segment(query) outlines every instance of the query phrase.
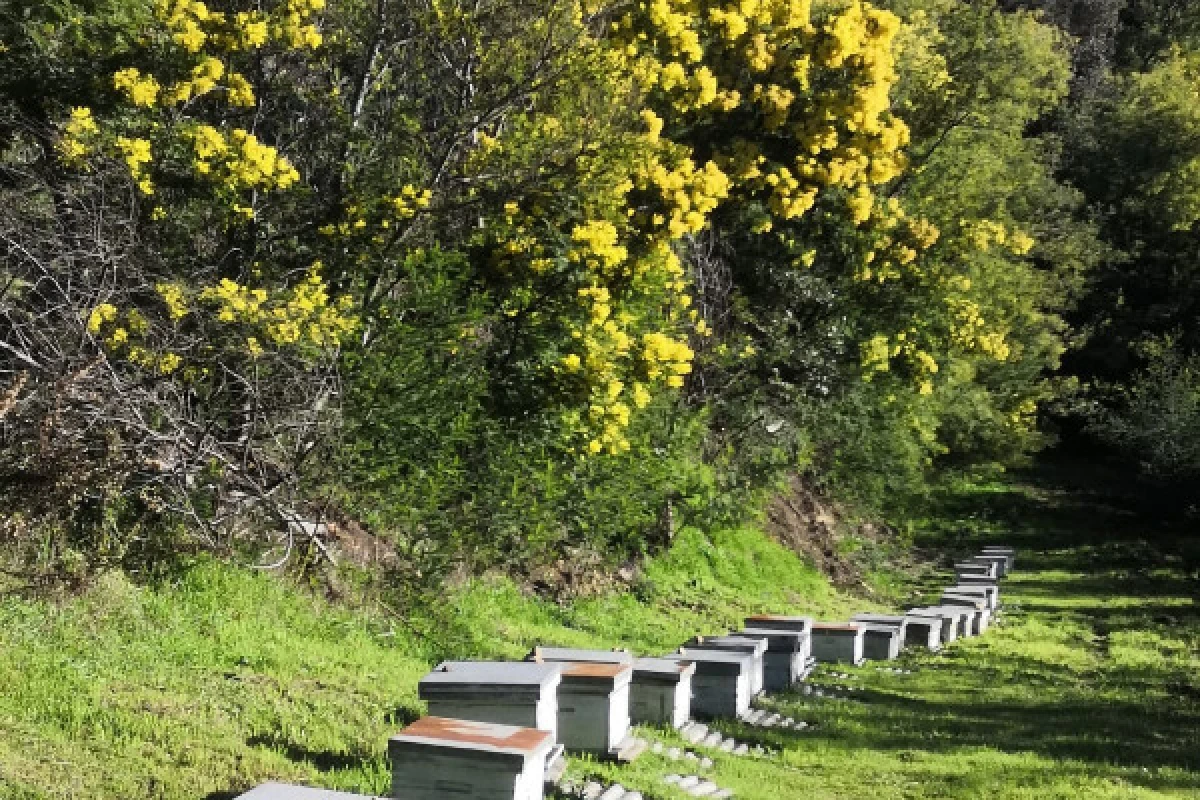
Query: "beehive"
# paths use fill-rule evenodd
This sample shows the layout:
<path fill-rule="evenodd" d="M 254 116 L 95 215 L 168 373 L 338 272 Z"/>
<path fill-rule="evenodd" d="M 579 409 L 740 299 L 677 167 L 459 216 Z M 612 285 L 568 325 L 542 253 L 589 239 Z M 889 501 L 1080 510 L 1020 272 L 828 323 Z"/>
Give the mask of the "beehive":
<path fill-rule="evenodd" d="M 724 650 L 746 653 L 752 656 L 753 662 L 749 677 L 749 688 L 753 698 L 763 691 L 765 680 L 765 656 L 769 641 L 764 637 L 713 636 L 698 636 L 686 643 L 684 648 Z"/>
<path fill-rule="evenodd" d="M 558 690 L 564 668 L 562 664 L 544 664 L 521 662 L 454 661 L 443 663 L 421 680 L 418 688 L 419 696 L 427 703 L 431 716 L 471 720 L 532 728 L 549 732 L 555 738 L 558 734 Z"/>
<path fill-rule="evenodd" d="M 954 564 L 955 574 L 961 576 L 970 576 L 988 578 L 994 580 L 997 578 L 997 568 L 995 563 L 988 563 L 958 562 Z"/>
<path fill-rule="evenodd" d="M 630 722 L 630 689 L 633 676 L 632 664 L 620 664 L 585 662 L 565 663 L 558 691 L 558 738 L 568 750 L 606 756 L 616 756 L 629 736 Z"/>
<path fill-rule="evenodd" d="M 807 677 L 815 663 L 811 656 L 811 632 L 802 631 L 747 627 L 743 631 L 733 634 L 739 636 L 746 635 L 766 638 L 768 643 L 764 665 L 764 686 L 766 690 L 773 691 L 785 690 Z"/>
<path fill-rule="evenodd" d="M 554 746 L 554 737 L 546 731 L 485 722 L 425 716 L 391 738 L 388 747 L 393 772 L 392 796 L 398 800 L 445 800 L 448 796 L 465 800 L 543 800 L 546 760 Z"/>
<path fill-rule="evenodd" d="M 893 660 L 899 656 L 902 640 L 899 628 L 887 625 L 865 624 L 863 634 L 863 658 L 869 660 Z"/>
<path fill-rule="evenodd" d="M 812 626 L 812 656 L 819 662 L 860 664 L 863 660 L 863 643 L 865 626 L 859 623 L 836 623 L 814 622 Z"/>
<path fill-rule="evenodd" d="M 753 669 L 754 658 L 746 652 L 682 648 L 679 652 L 664 657 L 669 660 L 692 662 L 696 669 L 693 677 L 692 714 L 700 718 L 739 718 L 750 710 L 750 674 Z"/>
<path fill-rule="evenodd" d="M 691 717 L 693 683 L 696 667 L 694 663 L 655 658 L 638 658 L 633 663 L 633 679 L 631 687 L 630 704 L 631 721 L 637 724 L 666 725 L 680 729 Z"/>
<path fill-rule="evenodd" d="M 1015 565 L 1016 550 L 1014 548 L 1005 546 L 991 546 L 983 546 L 980 551 L 982 555 L 1002 555 L 1006 557 L 1007 561 L 1006 571 L 1010 572 L 1014 569 Z"/>
<path fill-rule="evenodd" d="M 967 559 L 967 561 L 974 563 L 990 563 L 996 565 L 996 574 L 998 578 L 1005 577 L 1008 573 L 1008 556 L 1001 554 L 980 554 Z"/>
<path fill-rule="evenodd" d="M 948 644 L 956 640 L 959 635 L 961 616 L 960 612 L 952 612 L 933 607 L 920 607 L 907 610 L 906 616 L 914 617 L 935 618 L 941 622 L 940 641 L 942 645 Z"/>
<path fill-rule="evenodd" d="M 908 634 L 909 617 L 902 615 L 890 615 L 866 613 L 860 613 L 851 618 L 851 622 L 861 623 L 871 625 L 892 627 L 897 630 L 899 640 L 898 645 L 901 650 L 906 646 Z"/>
<path fill-rule="evenodd" d="M 970 635 L 980 635 L 986 631 L 990 623 L 991 612 L 987 607 L 986 600 L 980 597 L 972 595 L 966 595 L 947 591 L 942 594 L 940 602 L 944 605 L 962 605 L 972 612 Z"/>
<path fill-rule="evenodd" d="M 959 583 L 948 587 L 943 591 L 979 597 L 985 601 L 988 609 L 995 611 L 999 606 L 999 588 L 993 584 Z"/>

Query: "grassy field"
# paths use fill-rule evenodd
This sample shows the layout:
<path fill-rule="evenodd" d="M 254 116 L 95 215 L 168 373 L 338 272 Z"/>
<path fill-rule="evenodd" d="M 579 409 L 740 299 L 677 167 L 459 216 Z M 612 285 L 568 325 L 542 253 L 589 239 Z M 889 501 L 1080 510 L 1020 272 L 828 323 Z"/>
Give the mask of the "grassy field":
<path fill-rule="evenodd" d="M 942 579 L 934 569 L 909 570 L 908 585 L 865 599 L 837 592 L 814 570 L 754 531 L 684 532 L 670 553 L 649 563 L 637 593 L 561 607 L 532 600 L 502 580 L 483 581 L 451 596 L 436 617 L 404 620 L 334 608 L 274 579 L 211 564 L 196 568 L 172 585 L 143 589 L 111 575 L 82 597 L 56 603 L 8 598 L 0 602 L 0 798 L 228 798 L 264 779 L 278 779 L 370 793 L 387 789 L 386 736 L 420 712 L 414 685 L 430 664 L 444 657 L 520 657 L 536 642 L 667 650 L 694 633 L 721 631 L 750 611 L 801 611 L 831 618 L 902 602 L 906 592 L 932 591 Z M 1010 541 L 1023 549 L 1018 571 L 1006 585 L 1007 618 L 987 635 L 904 663 L 914 674 L 894 675 L 867 665 L 841 681 L 819 673 L 815 681 L 856 685 L 861 702 L 777 696 L 766 703 L 817 725 L 813 731 L 763 733 L 728 723 L 721 730 L 779 751 L 772 759 L 717 755 L 706 775 L 743 798 L 1083 798 L 1200 797 L 1200 567 L 1193 554 L 1097 495 L 1042 483 L 959 488 L 943 497 L 938 514 L 918 525 L 920 553 L 962 551 L 981 541 Z M 685 797 L 660 781 L 680 765 L 650 754 L 628 768 L 573 762 L 572 772 L 615 780 L 655 798 Z M 650 734 L 677 745 L 669 732 Z"/>

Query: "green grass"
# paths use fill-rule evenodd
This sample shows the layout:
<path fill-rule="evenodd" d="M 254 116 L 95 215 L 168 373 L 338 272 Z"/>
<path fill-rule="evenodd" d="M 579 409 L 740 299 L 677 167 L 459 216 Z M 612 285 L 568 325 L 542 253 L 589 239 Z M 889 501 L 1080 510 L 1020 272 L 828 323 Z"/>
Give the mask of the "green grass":
<path fill-rule="evenodd" d="M 380 794 L 387 788 L 386 737 L 420 712 L 415 683 L 432 662 L 450 656 L 519 657 L 538 642 L 664 651 L 692 635 L 733 626 L 748 612 L 794 610 L 835 618 L 934 589 L 940 577 L 879 566 L 873 601 L 836 591 L 810 567 L 751 529 L 705 535 L 685 529 L 669 553 L 649 562 L 633 593 L 559 606 L 531 598 L 503 579 L 480 580 L 455 593 L 438 609 L 411 620 L 337 608 L 271 577 L 213 564 L 201 565 L 172 585 L 143 589 L 111 575 L 83 596 L 63 601 L 0 600 L 0 798 L 227 798 L 267 778 Z M 1038 485 L 961 486 L 945 494 L 936 513 L 917 527 L 919 553 L 961 551 L 980 541 L 1010 541 L 1023 549 L 1018 571 L 1004 587 L 1010 613 L 988 636 L 905 662 L 916 672 L 902 677 L 867 667 L 850 670 L 865 702 L 813 701 L 796 694 L 764 702 L 818 725 L 814 731 L 766 733 L 723 722 L 722 730 L 780 751 L 776 759 L 736 758 L 715 753 L 710 777 L 745 798 L 1087 798 L 1200 797 L 1200 568 L 1194 554 L 1095 493 Z M 655 798 L 683 798 L 660 779 L 681 766 L 651 754 L 624 768 L 576 761 L 572 771 L 620 781 Z M 678 744 L 670 731 L 650 734 Z"/>

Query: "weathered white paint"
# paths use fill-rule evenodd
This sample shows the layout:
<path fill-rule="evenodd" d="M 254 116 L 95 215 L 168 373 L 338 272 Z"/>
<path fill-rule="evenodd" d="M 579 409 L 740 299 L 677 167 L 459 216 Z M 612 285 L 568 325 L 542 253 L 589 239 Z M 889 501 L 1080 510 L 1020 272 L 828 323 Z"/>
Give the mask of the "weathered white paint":
<path fill-rule="evenodd" d="M 677 729 L 686 724 L 691 715 L 693 684 L 696 667 L 694 663 L 655 658 L 640 658 L 633 662 L 634 675 L 631 686 L 630 705 L 631 721 L 636 724 L 669 725 Z"/>
<path fill-rule="evenodd" d="M 860 664 L 863 660 L 863 641 L 865 626 L 858 623 L 833 623 L 815 622 L 812 626 L 812 646 L 813 657 L 819 662 Z"/>
<path fill-rule="evenodd" d="M 705 718 L 740 717 L 750 709 L 750 674 L 754 667 L 753 657 L 749 654 L 741 652 L 683 648 L 678 652 L 664 657 L 668 659 L 695 663 L 696 670 L 693 680 L 692 712 L 694 716 Z"/>
<path fill-rule="evenodd" d="M 765 637 L 705 636 L 693 638 L 683 646 L 690 649 L 720 650 L 747 653 L 753 657 L 753 664 L 749 677 L 749 687 L 752 697 L 761 693 L 764 689 L 765 675 L 765 654 L 769 643 Z"/>
<path fill-rule="evenodd" d="M 607 664 L 576 662 L 566 664 L 558 691 L 558 717 L 559 739 L 569 750 L 604 755 L 615 754 L 619 745 L 630 732 L 630 689 L 634 670 L 630 664 Z"/>
<path fill-rule="evenodd" d="M 740 636 L 746 635 L 766 637 L 768 642 L 764 665 L 764 685 L 767 690 L 776 691 L 789 689 L 797 682 L 807 676 L 813 663 L 811 657 L 811 631 L 806 629 L 802 631 L 794 630 L 749 627 L 733 635 Z"/>
<path fill-rule="evenodd" d="M 441 664 L 421 680 L 418 688 L 419 696 L 427 703 L 430 715 L 434 716 L 535 728 L 558 736 L 558 704 L 557 693 L 564 668 L 563 664 L 541 664 L 521 662 L 453 661 Z"/>
<path fill-rule="evenodd" d="M 900 628 L 887 625 L 881 625 L 866 623 L 863 638 L 863 658 L 871 660 L 892 660 L 898 657 L 903 639 Z"/>

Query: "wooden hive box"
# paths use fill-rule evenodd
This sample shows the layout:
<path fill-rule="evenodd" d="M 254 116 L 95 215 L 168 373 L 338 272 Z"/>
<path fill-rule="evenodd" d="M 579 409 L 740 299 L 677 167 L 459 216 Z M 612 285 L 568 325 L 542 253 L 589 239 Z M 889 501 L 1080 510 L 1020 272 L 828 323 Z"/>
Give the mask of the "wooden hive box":
<path fill-rule="evenodd" d="M 946 587 L 945 592 L 975 596 L 979 597 L 985 601 L 989 610 L 996 611 L 999 606 L 999 588 L 993 584 L 961 583 Z"/>
<path fill-rule="evenodd" d="M 272 782 L 267 782 L 239 796 L 236 800 L 381 800 L 377 797 Z"/>
<path fill-rule="evenodd" d="M 863 658 L 869 660 L 893 660 L 899 656 L 902 640 L 899 628 L 888 625 L 869 624 L 864 624 L 863 643 Z"/>
<path fill-rule="evenodd" d="M 633 679 L 631 687 L 630 705 L 631 721 L 637 724 L 668 725 L 678 729 L 686 724 L 691 717 L 693 684 L 696 667 L 694 663 L 657 658 L 638 658 L 633 663 Z"/>
<path fill-rule="evenodd" d="M 863 645 L 865 626 L 859 623 L 838 623 L 814 622 L 812 626 L 812 640 L 813 656 L 818 662 L 831 663 L 847 663 L 855 665 L 861 664 L 863 660 Z"/>
<path fill-rule="evenodd" d="M 768 645 L 766 637 L 710 636 L 698 636 L 683 645 L 684 648 L 722 650 L 747 653 L 753 657 L 753 663 L 749 678 L 749 686 L 752 698 L 760 694 L 764 689 L 765 677 L 765 656 Z"/>
<path fill-rule="evenodd" d="M 427 703 L 431 716 L 469 720 L 532 728 L 549 732 L 556 739 L 558 734 L 558 690 L 564 668 L 563 664 L 542 664 L 522 662 L 452 661 L 441 664 L 419 682 L 418 695 Z"/>
<path fill-rule="evenodd" d="M 984 598 L 977 596 L 957 593 L 950 591 L 944 591 L 940 602 L 944 605 L 960 605 L 965 607 L 973 613 L 970 622 L 971 626 L 970 635 L 982 635 L 990 625 L 991 612 Z"/>
<path fill-rule="evenodd" d="M 670 660 L 694 663 L 692 710 L 694 716 L 707 719 L 722 718 L 740 718 L 750 710 L 750 674 L 753 669 L 754 659 L 749 653 L 725 650 L 710 650 L 683 648 L 678 652 L 664 657 Z"/>
<path fill-rule="evenodd" d="M 861 623 L 869 625 L 892 627 L 897 630 L 899 638 L 899 649 L 906 647 L 910 618 L 904 615 L 892 615 L 869 613 L 861 613 L 853 616 L 850 622 Z"/>
<path fill-rule="evenodd" d="M 633 675 L 632 664 L 574 662 L 565 664 L 558 690 L 558 726 L 559 740 L 570 751 L 590 753 L 603 756 L 616 756 L 627 744 L 626 740 L 630 732 L 630 691 Z"/>
<path fill-rule="evenodd" d="M 388 750 L 393 769 L 392 797 L 402 800 L 444 800 L 449 797 L 464 800 L 543 800 L 546 761 L 555 744 L 551 733 L 535 729 L 466 720 L 425 716 L 389 739 Z"/>
<path fill-rule="evenodd" d="M 1008 573 L 1008 556 L 1001 554 L 980 554 L 967 559 L 967 561 L 973 563 L 994 564 L 996 567 L 996 574 L 998 578 L 1005 577 Z"/>
<path fill-rule="evenodd" d="M 739 636 L 765 637 L 768 643 L 764 665 L 764 686 L 766 690 L 773 691 L 787 690 L 808 676 L 815 662 L 811 657 L 811 634 L 808 630 L 803 631 L 748 627 L 741 631 L 730 635 Z"/>

